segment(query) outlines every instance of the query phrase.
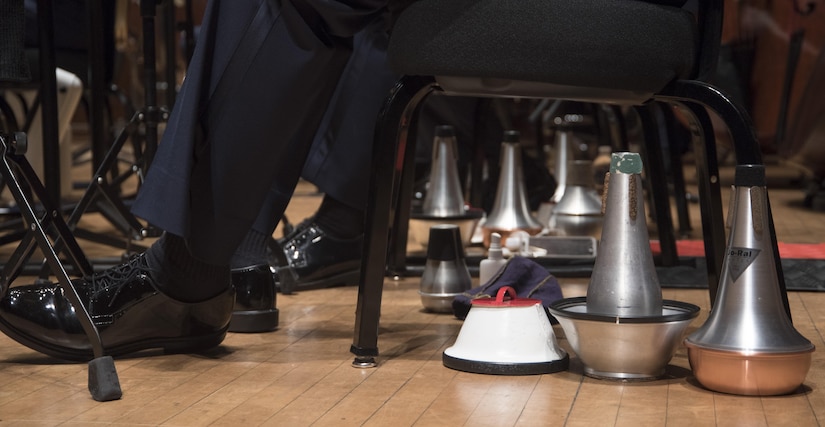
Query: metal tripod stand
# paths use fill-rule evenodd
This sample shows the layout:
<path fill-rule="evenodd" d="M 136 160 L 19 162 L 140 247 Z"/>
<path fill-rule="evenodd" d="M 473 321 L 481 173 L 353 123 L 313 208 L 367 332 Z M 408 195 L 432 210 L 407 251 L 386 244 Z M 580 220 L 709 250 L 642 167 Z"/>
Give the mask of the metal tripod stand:
<path fill-rule="evenodd" d="M 130 120 L 106 152 L 101 161 L 94 161 L 96 170 L 88 187 L 67 220 L 67 224 L 76 237 L 127 250 L 146 250 L 144 246 L 133 244 L 132 240 L 139 241 L 147 237 L 156 237 L 160 232 L 150 225 L 141 223 L 129 210 L 120 193 L 122 183 L 135 176 L 141 182 L 151 163 L 158 145 L 158 125 L 168 119 L 169 112 L 167 108 L 158 106 L 157 88 L 155 20 L 157 15 L 157 7 L 166 0 L 140 0 L 140 7 L 142 23 L 144 65 L 143 69 L 144 85 L 144 107 L 134 113 Z M 100 213 L 119 231 L 129 239 L 125 242 L 111 236 L 92 232 L 78 227 L 81 216 L 92 210 Z M 121 172 L 117 170 L 117 162 L 126 142 L 132 139 L 134 159 L 127 169 Z M 92 98 L 92 140 L 103 140 L 100 129 L 100 100 Z M 90 5 L 90 29 L 99 28 L 100 15 L 94 11 L 101 0 L 91 0 Z M 100 44 L 90 40 L 90 58 L 100 58 L 95 54 L 100 48 Z M 91 67 L 93 93 L 101 87 L 95 87 L 94 80 L 96 65 L 93 60 Z M 166 75 L 170 86 L 174 86 L 174 70 Z M 173 3 L 168 1 L 167 18 L 172 19 Z M 172 69 L 173 62 L 169 62 L 166 69 Z M 140 135 L 143 143 L 134 140 Z M 173 97 L 167 97 L 169 102 L 173 102 Z M 168 45 L 168 52 L 173 49 Z M 174 58 L 173 54 L 166 58 Z"/>
<path fill-rule="evenodd" d="M 45 257 L 39 264 L 41 281 L 55 277 L 62 291 L 73 307 L 83 331 L 87 335 L 94 357 L 89 363 L 88 388 L 93 398 L 99 402 L 120 399 L 122 393 L 113 358 L 106 355 L 100 334 L 74 286 L 70 274 L 75 277 L 86 277 L 92 275 L 94 269 L 78 244 L 75 236 L 117 247 L 130 248 L 115 238 L 98 235 L 77 227 L 80 217 L 93 207 L 121 231 L 132 239 L 139 240 L 153 235 L 153 228 L 142 224 L 129 212 L 116 187 L 135 174 L 141 178 L 148 168 L 158 143 L 158 124 L 168 116 L 168 112 L 157 106 L 156 91 L 154 19 L 157 6 L 165 0 L 141 0 L 141 13 L 143 20 L 145 67 L 145 107 L 136 113 L 96 166 L 96 170 L 91 183 L 69 217 L 65 219 L 59 207 L 60 194 L 50 190 L 59 186 L 44 187 L 25 157 L 27 145 L 25 133 L 0 133 L 0 174 L 20 210 L 22 228 L 18 234 L 19 244 L 3 265 L 0 275 L 0 299 L 6 296 L 14 280 L 20 276 L 37 249 Z M 88 5 L 90 22 L 90 75 L 92 99 L 93 142 L 104 141 L 96 131 L 101 129 L 102 84 L 100 36 L 94 32 L 101 27 L 100 0 L 90 0 Z M 144 131 L 142 148 L 138 142 L 134 142 L 136 159 L 125 173 L 112 175 L 120 152 L 127 141 L 138 132 L 142 124 Z M 53 61 L 44 66 L 48 77 L 53 70 Z M 46 87 L 47 94 L 57 92 Z M 51 107 L 53 103 L 45 103 L 44 108 Z M 46 167 L 47 176 L 53 170 Z"/>
<path fill-rule="evenodd" d="M 113 358 L 105 355 L 103 345 L 98 331 L 71 282 L 68 272 L 58 254 L 63 253 L 77 274 L 84 276 L 92 274 L 92 268 L 70 231 L 61 214 L 52 204 L 43 185 L 24 156 L 27 144 L 24 133 L 4 134 L 0 135 L 0 173 L 19 207 L 27 230 L 16 249 L 3 267 L 0 279 L 0 298 L 4 297 L 8 291 L 12 281 L 19 276 L 28 259 L 33 255 L 35 248 L 39 249 L 45 256 L 45 265 L 57 279 L 58 283 L 74 308 L 80 323 L 92 346 L 94 357 L 89 363 L 88 386 L 93 398 L 98 401 L 106 401 L 120 399 L 122 393 Z M 39 202 L 39 206 L 24 189 L 24 183 Z"/>

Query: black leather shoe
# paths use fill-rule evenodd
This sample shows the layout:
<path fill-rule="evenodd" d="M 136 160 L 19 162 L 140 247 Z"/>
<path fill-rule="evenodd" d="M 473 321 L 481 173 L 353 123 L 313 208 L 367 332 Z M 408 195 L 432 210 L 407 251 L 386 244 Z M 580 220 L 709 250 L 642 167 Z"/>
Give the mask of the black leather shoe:
<path fill-rule="evenodd" d="M 224 339 L 230 319 L 234 302 L 234 292 L 230 287 L 222 294 L 204 302 L 196 303 L 184 303 L 168 297 L 159 291 L 142 255 L 122 265 L 74 282 L 74 287 L 97 328 L 107 355 L 116 356 L 147 349 L 159 348 L 171 353 L 195 352 L 218 346 Z M 59 284 L 12 287 L 0 302 L 0 330 L 16 341 L 39 352 L 62 359 L 84 361 L 94 357 L 91 345 L 72 306 Z"/>
<path fill-rule="evenodd" d="M 244 268 L 233 269 L 231 273 L 231 281 L 236 292 L 234 309 L 229 327 L 229 332 L 263 332 L 275 330 L 278 326 L 279 318 L 279 311 L 276 307 L 276 288 L 269 264 L 263 264 Z"/>
<path fill-rule="evenodd" d="M 314 220 L 310 219 L 302 223 L 288 235 L 278 241 L 282 253 L 276 253 L 272 269 L 276 284 L 282 293 L 287 294 L 297 290 L 317 289 L 339 285 L 356 285 L 359 280 L 363 235 L 350 239 L 338 239 L 325 232 Z M 277 247 L 274 252 L 278 252 Z"/>

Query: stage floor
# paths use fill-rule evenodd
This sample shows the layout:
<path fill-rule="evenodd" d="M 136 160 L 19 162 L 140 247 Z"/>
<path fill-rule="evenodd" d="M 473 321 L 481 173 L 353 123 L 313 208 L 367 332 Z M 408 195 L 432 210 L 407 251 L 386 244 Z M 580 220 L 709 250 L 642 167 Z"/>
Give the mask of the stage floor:
<path fill-rule="evenodd" d="M 789 295 L 795 327 L 817 347 L 805 384 L 791 395 L 776 397 L 742 397 L 707 391 L 692 376 L 684 347 L 679 347 L 662 379 L 645 382 L 600 381 L 583 375 L 583 368 L 559 326 L 553 327 L 560 346 L 572 354 L 570 369 L 556 374 L 521 376 L 493 376 L 459 372 L 442 366 L 442 352 L 454 342 L 462 324 L 452 316 L 425 312 L 418 297 L 419 278 L 386 279 L 381 318 L 378 366 L 373 369 L 354 369 L 350 352 L 357 287 L 342 287 L 279 295 L 280 329 L 266 334 L 230 334 L 219 348 L 200 354 L 174 355 L 147 353 L 115 360 L 124 395 L 120 401 L 99 403 L 92 400 L 87 389 L 87 365 L 54 361 L 0 335 L 0 425 L 245 425 L 506 426 L 524 425 L 613 426 L 734 426 L 813 426 L 825 424 L 825 335 L 825 292 L 790 291 Z M 820 245 L 825 239 L 825 214 L 801 208 L 802 192 L 793 188 L 770 189 L 779 240 L 791 244 Z M 707 290 L 664 286 L 664 298 L 697 304 L 702 310 L 688 331 L 697 329 L 707 317 L 710 305 Z M 287 216 L 295 224 L 314 211 L 321 199 L 310 184 L 302 183 Z M 559 278 L 566 297 L 584 295 L 588 278 Z M 123 252 L 97 244 L 83 243 L 90 257 L 117 258 Z M 697 205 L 691 205 L 693 230 L 681 239 L 701 240 Z M 107 225 L 91 215 L 84 223 L 105 232 Z"/>

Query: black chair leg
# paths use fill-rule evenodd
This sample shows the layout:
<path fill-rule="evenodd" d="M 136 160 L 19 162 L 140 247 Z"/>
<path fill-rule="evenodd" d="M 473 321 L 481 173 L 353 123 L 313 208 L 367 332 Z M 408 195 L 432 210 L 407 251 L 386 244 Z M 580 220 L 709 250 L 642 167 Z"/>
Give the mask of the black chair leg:
<path fill-rule="evenodd" d="M 747 113 L 725 94 L 709 84 L 698 81 L 677 81 L 665 91 L 656 96 L 662 100 L 699 104 L 716 112 L 725 122 L 732 137 L 736 157 L 737 165 L 763 165 L 760 148 L 757 142 L 755 131 L 751 120 Z M 776 236 L 774 223 L 771 211 L 770 202 L 768 198 L 769 231 L 771 238 L 772 251 L 778 275 L 777 279 L 781 296 L 787 314 L 791 319 L 791 314 Z M 711 127 L 706 127 L 704 131 L 706 137 L 713 132 Z M 712 290 L 711 302 L 715 301 L 715 289 Z M 707 162 L 716 161 L 706 156 L 710 153 L 705 153 Z"/>
<path fill-rule="evenodd" d="M 701 220 L 703 233 L 710 300 L 713 306 L 715 299 L 720 278 L 721 280 L 722 266 L 726 244 L 726 235 L 716 150 L 714 134 L 710 118 L 705 108 L 699 105 L 692 103 L 688 104 L 680 104 L 686 114 L 695 125 L 691 127 L 693 148 L 696 158 L 696 169 L 700 203 Z"/>
<path fill-rule="evenodd" d="M 682 126 L 676 119 L 673 110 L 670 105 L 664 104 L 660 106 L 665 126 L 667 130 L 668 139 L 670 170 L 670 175 L 673 187 L 673 192 L 678 221 L 678 233 L 684 236 L 689 235 L 692 230 L 690 223 L 690 214 L 688 208 L 688 200 L 684 175 L 682 157 L 687 145 L 686 131 L 684 131 Z"/>
<path fill-rule="evenodd" d="M 409 117 L 401 119 L 406 123 L 404 138 L 406 142 L 401 143 L 390 139 L 383 140 L 387 145 L 398 144 L 395 160 L 386 159 L 391 162 L 395 162 L 402 167 L 400 171 L 396 170 L 397 175 L 393 177 L 393 193 L 391 201 L 391 224 L 389 236 L 389 245 L 386 262 L 387 274 L 393 277 L 405 276 L 406 272 L 406 253 L 409 225 L 415 181 L 415 156 L 417 137 L 417 113 L 411 109 Z M 416 101 L 416 105 L 420 105 L 429 93 Z M 410 106 L 415 110 L 415 106 Z"/>
<path fill-rule="evenodd" d="M 654 117 L 658 106 L 650 105 L 635 107 L 639 114 L 644 132 L 646 161 L 645 166 L 649 179 L 661 250 L 661 264 L 666 267 L 678 265 L 678 256 L 676 248 L 676 242 L 671 213 L 669 191 L 667 187 L 668 182 L 664 168 L 664 157 L 662 153 L 662 142 L 660 137 L 658 120 Z"/>
<path fill-rule="evenodd" d="M 422 100 L 437 87 L 432 78 L 404 77 L 393 88 L 379 115 L 376 126 L 372 158 L 372 170 L 369 195 L 365 213 L 365 234 L 356 312 L 354 339 L 350 351 L 356 356 L 353 365 L 357 367 L 375 367 L 375 358 L 378 354 L 377 340 L 383 284 L 387 262 L 388 239 L 395 233 L 396 218 L 399 214 L 399 197 L 401 193 L 402 174 L 406 160 L 414 155 L 415 141 L 410 138 L 411 122 Z"/>

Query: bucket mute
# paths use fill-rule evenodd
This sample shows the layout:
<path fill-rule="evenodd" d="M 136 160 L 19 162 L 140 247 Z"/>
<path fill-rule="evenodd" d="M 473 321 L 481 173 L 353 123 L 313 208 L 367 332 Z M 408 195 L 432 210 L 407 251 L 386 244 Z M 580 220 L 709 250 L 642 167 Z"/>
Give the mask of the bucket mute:
<path fill-rule="evenodd" d="M 461 371 L 486 374 L 515 375 L 545 374 L 566 370 L 569 365 L 569 357 L 565 351 L 557 345 L 552 326 L 540 300 L 527 298 L 517 298 L 515 289 L 505 286 L 498 290 L 495 298 L 473 300 L 470 309 L 454 344 L 443 352 L 442 363 L 447 367 Z"/>
<path fill-rule="evenodd" d="M 508 236 L 515 231 L 524 231 L 531 235 L 539 233 L 544 227 L 532 216 L 527 201 L 522 168 L 520 137 L 519 131 L 505 131 L 501 149 L 500 171 L 496 194 L 493 206 L 482 227 L 484 247 L 489 247 L 491 233 L 495 232 L 500 234 L 502 241 L 506 241 Z"/>
<path fill-rule="evenodd" d="M 597 378 L 646 380 L 660 377 L 682 340 L 686 328 L 698 314 L 699 307 L 691 304 L 663 299 L 651 252 L 644 209 L 641 181 L 642 161 L 637 153 L 613 153 L 605 190 L 604 219 L 600 245 L 585 298 L 567 298 L 551 304 L 550 311 L 558 320 L 573 349 L 582 361 L 586 374 Z"/>
<path fill-rule="evenodd" d="M 715 391 L 744 395 L 774 395 L 790 393 L 802 384 L 810 367 L 814 345 L 795 330 L 785 311 L 780 292 L 776 262 L 772 251 L 775 238 L 770 231 L 765 173 L 763 165 L 741 165 L 737 167 L 728 216 L 730 235 L 723 263 L 719 289 L 715 303 L 707 321 L 685 340 L 690 364 L 698 381 L 705 387 Z"/>
<path fill-rule="evenodd" d="M 483 209 L 467 209 L 464 199 L 458 172 L 458 154 L 457 143 L 453 127 L 448 125 L 436 126 L 432 154 L 428 188 L 420 211 L 412 211 L 409 226 L 409 241 L 421 244 L 425 249 L 428 245 L 430 227 L 436 224 L 452 224 L 458 226 L 464 239 L 463 244 L 468 245 L 475 228 L 483 215 Z"/>

